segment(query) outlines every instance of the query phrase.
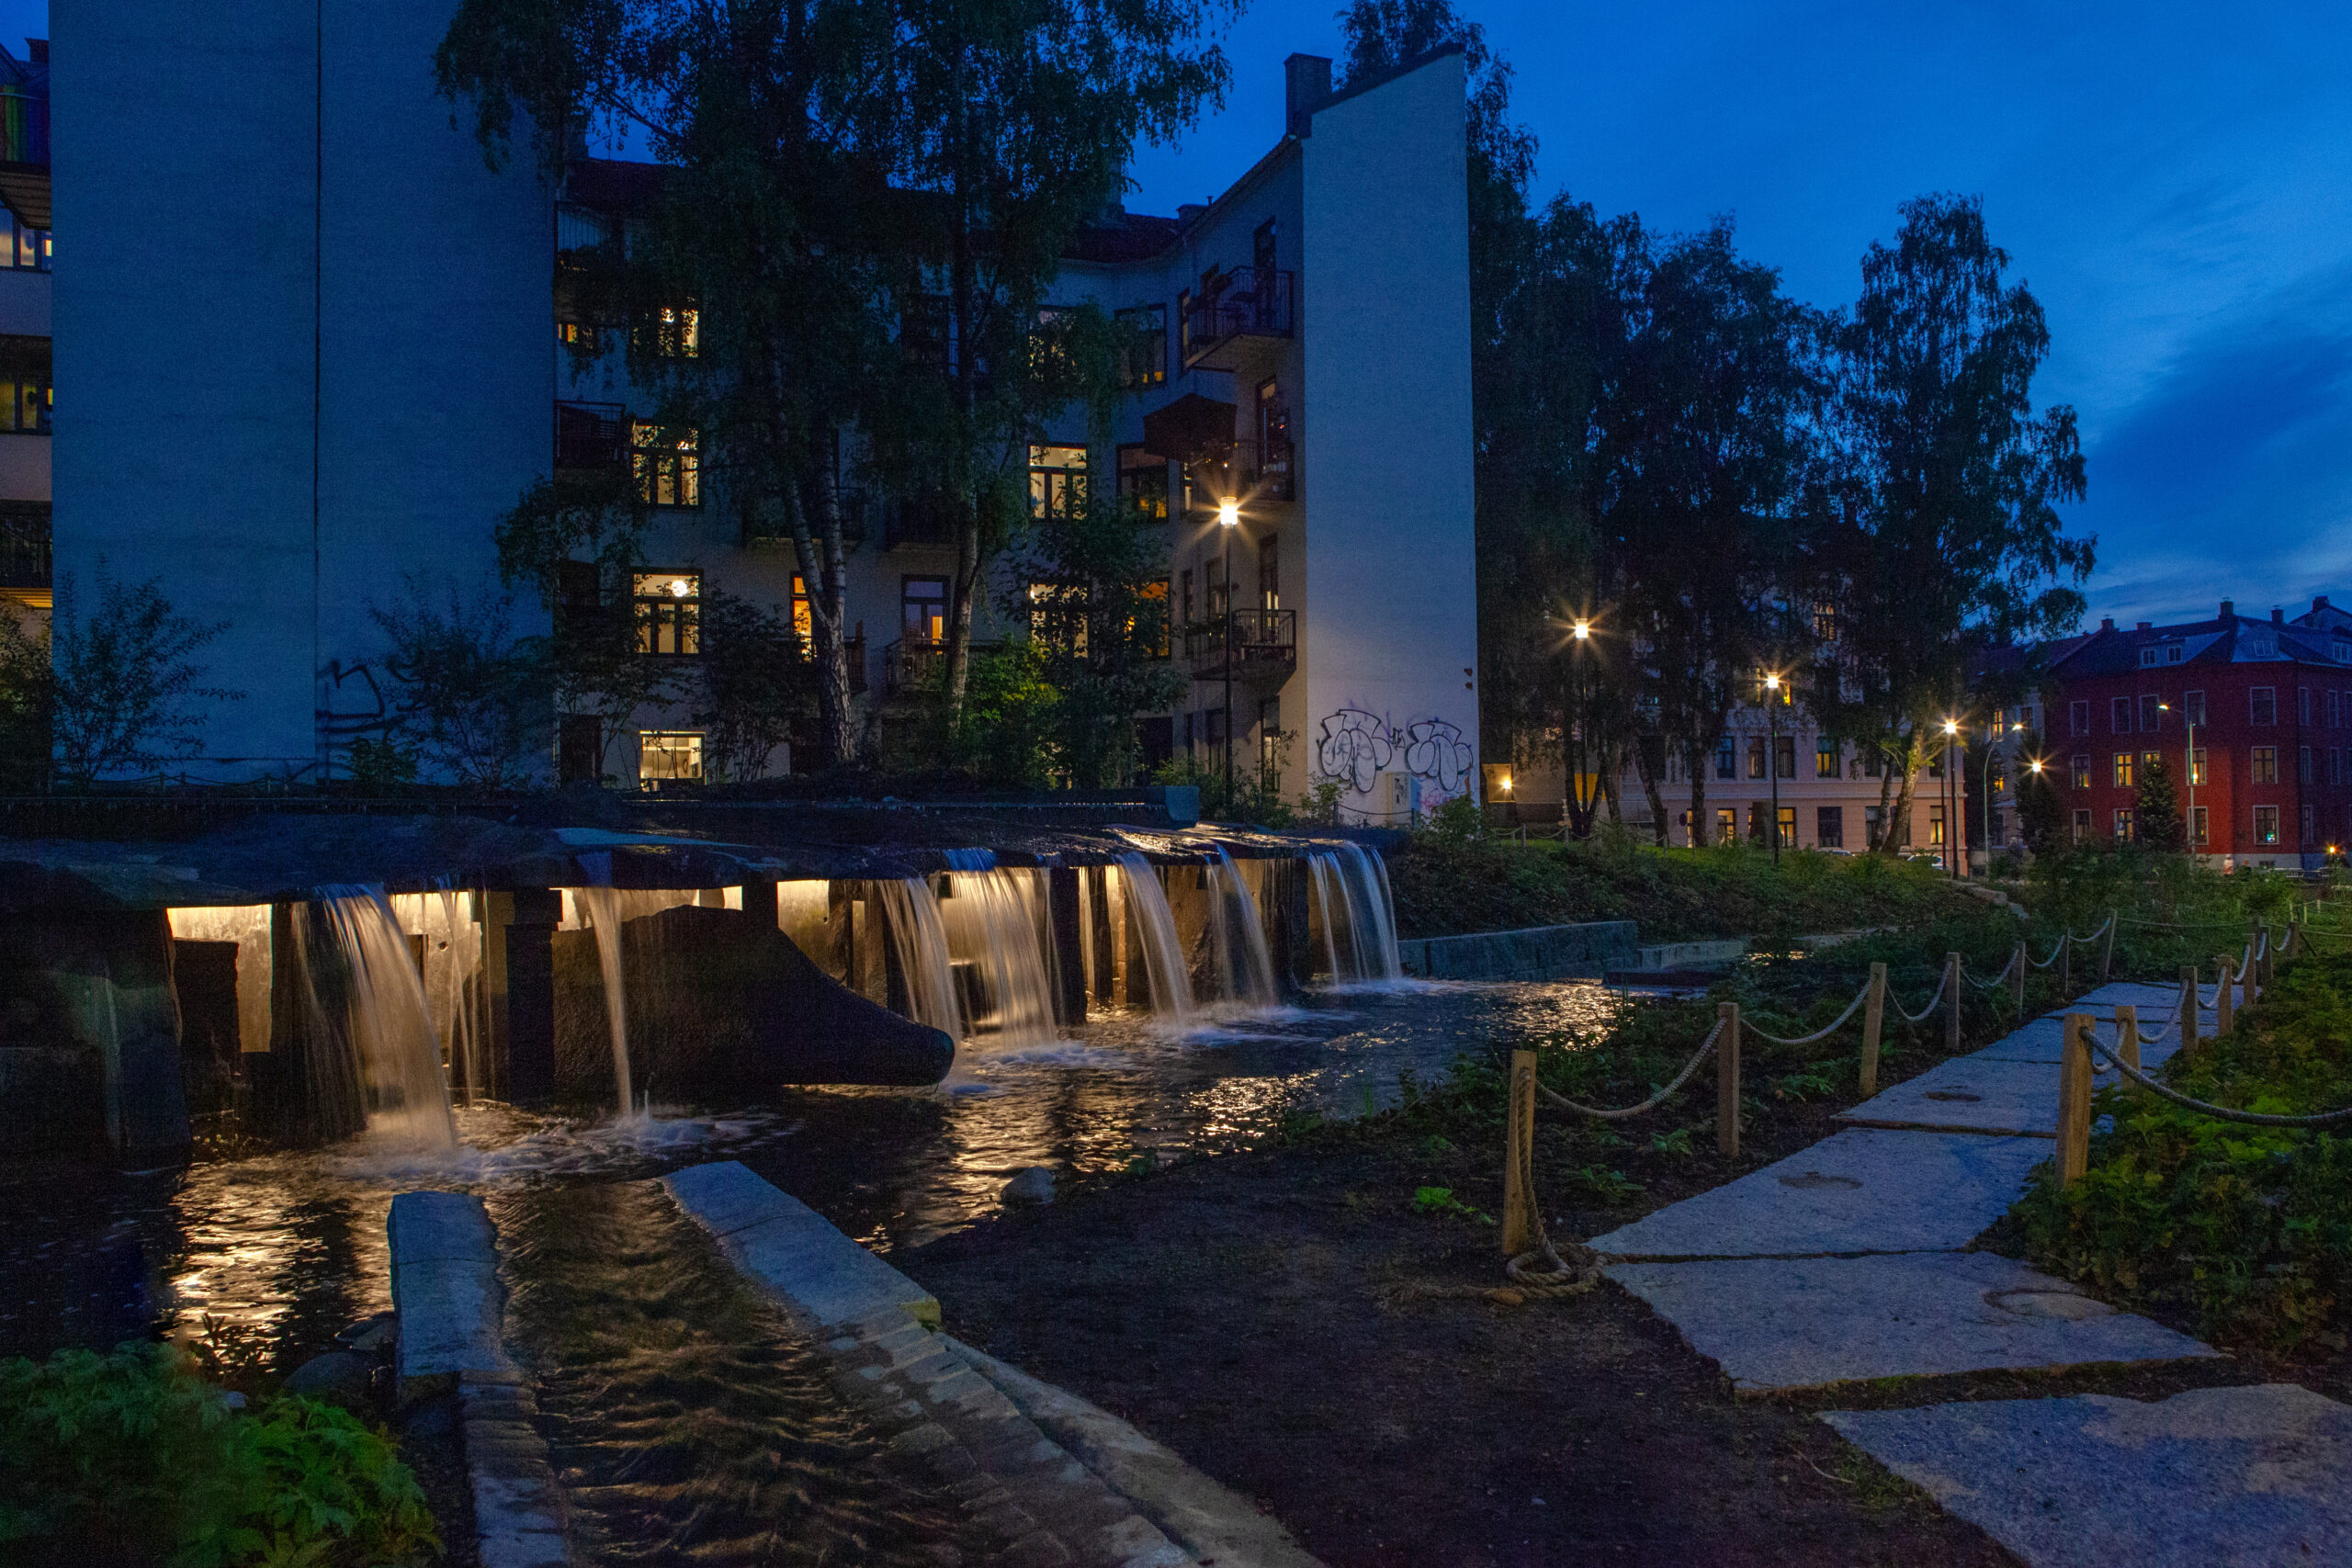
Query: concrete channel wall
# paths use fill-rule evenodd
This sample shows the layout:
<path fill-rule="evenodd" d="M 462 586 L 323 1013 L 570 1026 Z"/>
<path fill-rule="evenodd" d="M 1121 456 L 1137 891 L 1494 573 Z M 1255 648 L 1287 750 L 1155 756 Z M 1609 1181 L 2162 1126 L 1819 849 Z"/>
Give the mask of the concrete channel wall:
<path fill-rule="evenodd" d="M 1125 1423 L 1057 1388 L 1038 1382 L 937 1331 L 940 1306 L 929 1292 L 738 1162 L 693 1167 L 662 1179 L 673 1201 L 712 1235 L 730 1261 L 806 1327 L 832 1368 L 834 1387 L 875 1420 L 894 1460 L 911 1462 L 959 1496 L 978 1520 L 1005 1542 L 1005 1561 L 1102 1568 L 1320 1568 L 1275 1522 Z"/>
<path fill-rule="evenodd" d="M 1475 980 L 1540 980 L 1601 977 L 1608 969 L 1634 967 L 1637 953 L 1636 928 L 1633 921 L 1601 921 L 1399 942 L 1399 953 L 1406 974 L 1425 978 Z"/>

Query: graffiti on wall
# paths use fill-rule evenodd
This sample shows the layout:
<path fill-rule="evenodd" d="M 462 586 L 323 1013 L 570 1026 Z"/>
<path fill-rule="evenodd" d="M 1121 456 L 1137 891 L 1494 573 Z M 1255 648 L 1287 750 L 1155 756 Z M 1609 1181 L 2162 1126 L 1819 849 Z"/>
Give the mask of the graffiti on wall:
<path fill-rule="evenodd" d="M 1438 718 L 1423 719 L 1397 728 L 1381 716 L 1358 708 L 1341 708 L 1326 716 L 1318 727 L 1315 768 L 1318 778 L 1341 782 L 1356 794 L 1371 794 L 1380 773 L 1395 770 L 1422 781 L 1442 796 L 1463 794 L 1475 762 L 1474 751 L 1458 726 Z"/>

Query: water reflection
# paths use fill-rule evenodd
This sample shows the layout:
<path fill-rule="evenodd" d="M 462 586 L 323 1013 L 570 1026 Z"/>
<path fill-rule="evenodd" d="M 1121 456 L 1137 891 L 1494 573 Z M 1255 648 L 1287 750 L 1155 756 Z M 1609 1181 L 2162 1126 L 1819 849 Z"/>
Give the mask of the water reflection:
<path fill-rule="evenodd" d="M 1199 1017 L 1180 1032 L 1140 1013 L 1110 1017 L 1057 1043 L 1000 1052 L 968 1049 L 950 1084 L 930 1090 L 839 1089 L 793 1092 L 764 1107 L 658 1111 L 652 1118 L 533 1116 L 489 1102 L 457 1110 L 458 1147 L 443 1151 L 355 1140 L 321 1152 L 214 1161 L 153 1173 L 0 1171 L 0 1265 L 15 1288 L 0 1293 L 0 1354 L 40 1354 L 61 1344 L 107 1345 L 153 1325 L 212 1347 L 231 1377 L 249 1382 L 289 1371 L 349 1322 L 389 1306 L 384 1218 L 393 1193 L 425 1186 L 503 1194 L 557 1184 L 639 1179 L 705 1160 L 739 1157 L 862 1239 L 883 1247 L 921 1242 L 997 1209 L 1003 1181 L 1031 1164 L 1080 1173 L 1115 1170 L 1141 1156 L 1221 1152 L 1256 1142 L 1297 1111 L 1348 1116 L 1396 1102 L 1402 1074 L 1434 1082 L 1460 1052 L 1544 1032 L 1597 1028 L 1630 1001 L 1588 983 L 1483 986 L 1433 984 L 1333 992 L 1299 1007 L 1244 1017 Z"/>

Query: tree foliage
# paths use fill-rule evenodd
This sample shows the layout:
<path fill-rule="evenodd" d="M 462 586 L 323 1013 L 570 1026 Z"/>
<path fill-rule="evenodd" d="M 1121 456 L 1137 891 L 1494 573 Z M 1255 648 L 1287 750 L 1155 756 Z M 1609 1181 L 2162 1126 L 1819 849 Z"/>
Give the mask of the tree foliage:
<path fill-rule="evenodd" d="M 50 676 L 46 695 L 56 773 L 66 783 L 84 788 L 103 778 L 141 777 L 201 755 L 209 705 L 242 699 L 242 692 L 204 684 L 208 668 L 194 657 L 227 628 L 227 623 L 202 624 L 175 611 L 154 578 L 134 585 L 116 577 L 102 557 L 95 568 L 87 597 L 71 571 L 58 579 L 48 639 Z M 38 682 L 28 682 L 34 704 L 42 700 Z M 21 648 L 12 656 L 22 668 L 27 654 Z"/>
<path fill-rule="evenodd" d="M 487 588 L 469 596 L 450 583 L 438 588 L 421 574 L 405 579 L 403 596 L 390 606 L 371 606 L 370 615 L 390 646 L 385 667 L 395 682 L 395 740 L 413 743 L 447 779 L 487 790 L 521 788 L 534 782 L 536 761 L 548 748 L 550 706 L 549 685 L 538 640 L 516 638 L 511 628 L 514 605 L 508 595 Z M 379 772 L 383 763 L 365 752 L 353 765 Z"/>

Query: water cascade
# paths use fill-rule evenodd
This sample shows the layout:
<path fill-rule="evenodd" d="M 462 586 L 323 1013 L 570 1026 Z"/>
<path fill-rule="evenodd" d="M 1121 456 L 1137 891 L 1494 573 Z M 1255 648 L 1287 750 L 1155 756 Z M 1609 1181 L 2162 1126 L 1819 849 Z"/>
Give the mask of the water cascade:
<path fill-rule="evenodd" d="M 1190 978 L 1175 921 L 1158 874 L 1140 852 L 1127 852 L 1117 856 L 1125 893 L 1135 916 L 1135 928 L 1139 934 L 1142 960 L 1148 976 L 1155 1016 L 1181 1025 L 1190 1022 L 1194 1009 Z"/>
<path fill-rule="evenodd" d="M 476 1013 L 468 999 L 468 981 L 481 970 L 482 929 L 469 917 L 460 900 L 472 896 L 444 888 L 435 896 L 445 931 L 444 963 L 441 969 L 440 993 L 446 1057 L 458 1079 L 465 1085 L 469 1100 L 480 1092 L 483 1080 Z"/>
<path fill-rule="evenodd" d="M 595 938 L 605 993 L 620 1116 L 628 1117 L 634 1109 L 622 961 L 622 924 L 621 894 L 611 886 L 590 886 L 573 890 L 581 908 L 585 912 Z"/>
<path fill-rule="evenodd" d="M 1317 852 L 1308 856 L 1309 873 L 1321 922 L 1329 976 L 1334 984 L 1391 981 L 1402 978 L 1401 962 L 1396 939 L 1393 908 L 1385 867 L 1376 855 L 1350 843 L 1333 852 Z"/>
<path fill-rule="evenodd" d="M 1058 1038 L 1046 964 L 1039 938 L 1042 908 L 1038 876 L 998 868 L 949 871 L 938 905 L 966 1023 L 965 1035 L 990 1034 L 1001 1044 L 1024 1046 L 1046 1043 Z"/>
<path fill-rule="evenodd" d="M 434 1146 L 453 1146 L 456 1140 L 438 1037 L 410 940 L 379 886 L 334 886 L 319 888 L 314 901 L 305 907 L 312 948 L 327 948 L 339 959 L 342 1009 L 345 1021 L 342 1039 L 372 1126 L 405 1141 Z M 311 1001 L 322 1016 L 331 1010 L 312 975 Z"/>
<path fill-rule="evenodd" d="M 946 929 L 940 902 L 928 883 L 918 877 L 876 884 L 886 925 L 903 975 L 910 1014 L 917 1022 L 939 1029 L 959 1042 L 966 1032 L 956 993 Z"/>
<path fill-rule="evenodd" d="M 1254 894 L 1222 845 L 1216 847 L 1216 860 L 1204 867 L 1211 905 L 1208 922 L 1216 981 L 1228 1001 L 1250 1010 L 1270 1010 L 1281 1004 L 1269 947 Z"/>

